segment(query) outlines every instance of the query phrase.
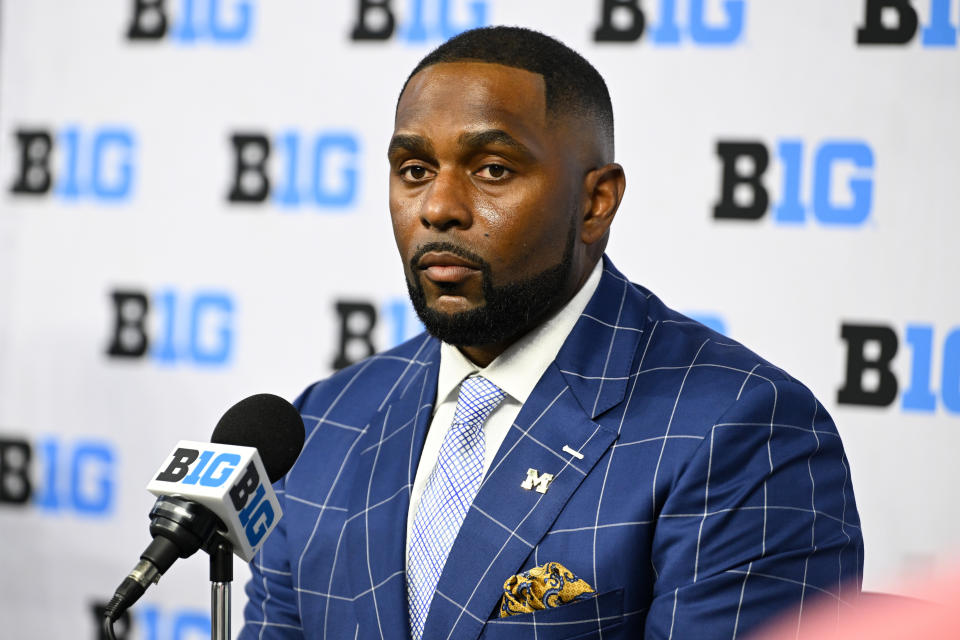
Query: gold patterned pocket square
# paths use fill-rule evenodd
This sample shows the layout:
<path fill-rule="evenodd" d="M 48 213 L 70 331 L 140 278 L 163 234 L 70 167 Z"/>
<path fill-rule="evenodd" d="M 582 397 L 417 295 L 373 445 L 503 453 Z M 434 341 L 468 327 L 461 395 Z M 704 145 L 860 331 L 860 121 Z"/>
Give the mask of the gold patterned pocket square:
<path fill-rule="evenodd" d="M 504 592 L 500 605 L 499 618 L 557 607 L 567 603 L 593 597 L 594 589 L 587 583 L 558 562 L 549 562 L 543 565 L 510 577 L 504 584 Z"/>

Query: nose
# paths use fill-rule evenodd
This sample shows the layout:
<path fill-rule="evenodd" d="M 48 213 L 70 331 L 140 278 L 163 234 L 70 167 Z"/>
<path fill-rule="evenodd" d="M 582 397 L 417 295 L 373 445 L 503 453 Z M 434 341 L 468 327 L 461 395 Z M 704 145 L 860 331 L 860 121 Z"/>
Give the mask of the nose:
<path fill-rule="evenodd" d="M 472 223 L 472 215 L 466 198 L 464 182 L 452 170 L 445 171 L 441 170 L 431 182 L 424 196 L 421 212 L 421 221 L 424 227 L 444 231 L 452 228 L 467 229 Z"/>

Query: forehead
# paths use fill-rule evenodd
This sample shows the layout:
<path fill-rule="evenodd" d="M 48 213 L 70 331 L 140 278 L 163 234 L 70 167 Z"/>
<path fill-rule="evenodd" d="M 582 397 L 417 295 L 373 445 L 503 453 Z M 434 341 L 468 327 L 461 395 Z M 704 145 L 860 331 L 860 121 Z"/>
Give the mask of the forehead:
<path fill-rule="evenodd" d="M 419 72 L 410 80 L 399 101 L 396 114 L 395 127 L 396 132 L 428 129 L 436 135 L 467 129 L 494 126 L 528 134 L 544 131 L 547 124 L 545 83 L 541 75 L 521 69 L 486 62 L 452 62 L 434 64 Z"/>

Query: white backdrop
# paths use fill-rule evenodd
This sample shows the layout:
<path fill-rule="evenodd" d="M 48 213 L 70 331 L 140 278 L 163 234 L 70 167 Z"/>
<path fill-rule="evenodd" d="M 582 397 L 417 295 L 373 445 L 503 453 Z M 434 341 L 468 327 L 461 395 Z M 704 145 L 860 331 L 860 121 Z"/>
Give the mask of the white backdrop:
<path fill-rule="evenodd" d="M 93 605 L 107 600 L 147 543 L 148 477 L 178 439 L 207 439 L 222 411 L 241 397 L 266 390 L 293 399 L 308 383 L 331 372 L 347 328 L 346 358 L 364 356 L 368 340 L 380 350 L 419 330 L 408 305 L 389 225 L 385 154 L 397 92 L 416 61 L 451 33 L 479 24 L 517 24 L 544 30 L 582 52 L 606 77 L 614 102 L 619 160 L 629 182 L 608 252 L 621 270 L 684 312 L 710 321 L 807 383 L 833 414 L 847 448 L 866 542 L 865 589 L 896 591 L 903 576 L 946 562 L 960 549 L 960 484 L 954 460 L 960 441 L 960 321 L 957 184 L 960 173 L 960 0 L 645 0 L 641 1 L 371 0 L 150 0 L 85 3 L 50 0 L 0 1 L 0 543 L 0 608 L 5 638 L 97 638 Z M 195 557 L 179 563 L 135 608 L 129 638 L 164 640 L 204 638 L 209 627 L 206 558 Z M 725 167 L 717 149 L 730 143 L 761 143 L 770 160 L 761 180 L 771 204 L 748 219 L 716 218 Z M 271 149 L 263 164 L 271 189 L 263 202 L 230 202 L 237 163 L 233 135 L 263 135 Z M 745 177 L 732 193 L 742 216 L 752 203 L 754 163 L 741 158 L 728 175 Z M 850 359 L 866 362 L 853 379 L 855 402 L 838 403 Z M 262 172 L 252 168 L 239 181 L 248 197 L 262 191 Z M 341 323 L 338 302 L 377 312 L 373 331 L 366 310 Z M 888 339 L 849 346 L 840 333 L 846 324 L 851 335 Z M 119 324 L 113 295 L 133 295 Z M 239 566 L 234 609 L 240 611 L 246 571 Z M 608 8 L 608 32 L 620 41 L 597 41 Z M 248 148 L 241 161 L 258 167 L 258 148 Z M 366 31 L 376 39 L 354 39 L 361 14 Z"/>

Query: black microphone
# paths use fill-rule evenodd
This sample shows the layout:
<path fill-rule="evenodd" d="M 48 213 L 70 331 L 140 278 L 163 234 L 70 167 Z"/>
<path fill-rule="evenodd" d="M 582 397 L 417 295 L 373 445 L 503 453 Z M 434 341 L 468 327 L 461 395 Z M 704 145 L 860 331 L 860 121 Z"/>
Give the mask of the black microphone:
<path fill-rule="evenodd" d="M 187 558 L 201 548 L 209 551 L 218 541 L 226 541 L 243 560 L 250 561 L 283 514 L 271 486 L 291 469 L 303 447 L 305 435 L 303 422 L 297 410 L 283 398 L 269 394 L 257 394 L 242 400 L 227 410 L 215 427 L 210 443 L 181 441 L 146 488 L 159 497 L 150 512 L 150 530 L 153 540 L 140 556 L 140 561 L 120 585 L 105 610 L 105 617 L 114 622 L 179 558 Z"/>

